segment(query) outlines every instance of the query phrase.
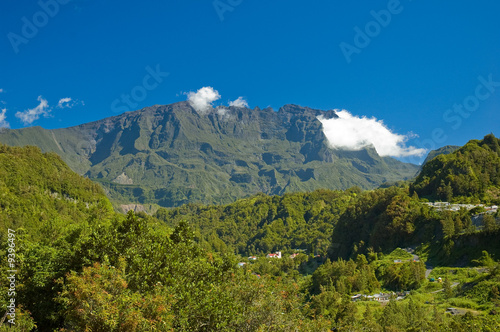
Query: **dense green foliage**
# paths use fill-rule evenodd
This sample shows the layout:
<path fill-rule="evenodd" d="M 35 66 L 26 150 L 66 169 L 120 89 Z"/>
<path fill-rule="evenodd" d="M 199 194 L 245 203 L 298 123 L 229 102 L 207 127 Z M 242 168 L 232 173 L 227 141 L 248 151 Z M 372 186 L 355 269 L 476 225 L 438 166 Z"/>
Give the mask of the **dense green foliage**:
<path fill-rule="evenodd" d="M 440 155 L 425 164 L 421 172 L 410 189 L 422 197 L 428 197 L 445 201 L 459 201 L 464 202 L 468 200 L 474 202 L 482 201 L 500 204 L 500 139 L 497 139 L 493 134 L 489 134 L 480 141 L 474 139 L 453 153 L 446 155 Z"/>
<path fill-rule="evenodd" d="M 8 172 L 1 172 L 2 197 L 17 197 L 18 205 L 13 206 L 15 200 L 3 199 L 4 208 L 0 212 L 3 227 L 0 236 L 0 262 L 3 268 L 7 266 L 7 229 L 14 229 L 16 233 L 16 296 L 18 325 L 33 326 L 33 321 L 41 332 L 57 328 L 74 331 L 142 331 L 146 330 L 223 331 L 257 330 L 265 326 L 275 330 L 292 330 L 298 325 L 307 330 L 322 330 L 327 321 L 309 319 L 300 309 L 302 296 L 295 282 L 282 282 L 263 276 L 259 278 L 246 269 L 239 269 L 234 256 L 208 252 L 193 241 L 194 235 L 185 222 L 181 222 L 172 230 L 156 220 L 146 216 L 137 219 L 132 212 L 125 217 L 109 211 L 109 203 L 97 186 L 73 173 L 53 154 L 42 155 L 36 148 L 10 148 L 2 146 L 2 166 L 8 167 Z M 58 223 L 34 213 L 26 215 L 26 211 L 43 212 L 51 216 L 62 218 L 69 214 L 73 221 L 61 219 Z M 30 182 L 28 197 L 15 192 L 27 178 Z M 7 289 L 7 269 L 1 268 L 0 289 Z M 0 299 L 3 311 L 8 301 L 7 292 L 1 291 Z"/>
<path fill-rule="evenodd" d="M 219 251 L 226 247 L 233 251 L 244 256 L 265 254 L 279 250 L 286 251 L 293 249 L 304 249 L 309 253 L 325 255 L 330 245 L 330 236 L 339 217 L 352 200 L 361 190 L 354 189 L 343 192 L 337 191 L 320 190 L 308 193 L 287 194 L 283 196 L 273 196 L 259 195 L 224 206 L 203 206 L 191 204 L 173 209 L 160 209 L 154 216 L 172 226 L 183 220 L 189 222 L 195 230 L 200 241 Z"/>
<path fill-rule="evenodd" d="M 473 225 L 471 218 L 471 213 L 464 208 L 457 211 L 439 211 L 421 202 L 416 195 L 409 196 L 408 188 L 401 188 L 391 187 L 362 193 L 354 200 L 340 217 L 333 231 L 330 255 L 331 259 L 344 258 L 354 258 L 359 254 L 386 253 L 397 247 L 420 246 L 433 264 L 466 264 L 481 255 L 481 250 L 487 250 L 491 252 L 500 254 L 500 245 L 493 239 L 500 234 L 498 218 L 488 214 L 480 217 L 480 225 Z M 487 227 L 486 221 L 490 221 L 491 225 Z"/>
<path fill-rule="evenodd" d="M 340 294 L 363 293 L 371 294 L 380 288 L 380 284 L 376 277 L 373 266 L 369 264 L 364 256 L 361 254 L 355 262 L 351 260 L 347 261 L 342 260 L 331 262 L 328 260 L 315 271 L 312 276 L 312 293 L 317 294 L 321 293 L 322 288 L 327 287 L 331 290 L 335 290 Z"/>
<path fill-rule="evenodd" d="M 321 190 L 277 196 L 258 195 L 223 206 L 205 206 L 190 204 L 175 209 L 160 209 L 154 217 L 143 213 L 116 214 L 99 186 L 75 174 L 54 153 L 42 154 L 36 147 L 13 148 L 0 145 L 0 290 L 8 289 L 8 229 L 15 230 L 16 258 L 16 328 L 20 330 L 59 331 L 355 331 L 422 331 L 433 330 L 456 331 L 492 331 L 500 329 L 500 266 L 497 260 L 500 255 L 498 217 L 480 210 L 439 211 L 427 205 L 405 185 L 363 192 L 358 188 L 342 191 Z M 426 261 L 438 267 L 428 271 L 433 279 L 442 278 L 443 283 L 426 279 Z M 6 291 L 0 293 L 0 310 L 5 310 L 9 299 Z M 280 250 L 284 258 L 266 258 L 264 254 Z M 443 265 L 459 264 L 466 265 L 471 262 L 479 267 L 450 268 Z M 383 305 L 367 296 L 384 294 Z M 458 308 L 455 316 L 444 312 L 450 307 Z M 9 331 L 8 325 L 2 324 L 0 331 Z M 472 223 L 471 214 L 481 213 Z M 256 261 L 246 259 L 250 255 L 256 255 Z M 355 294 L 359 302 L 351 300 Z"/>
<path fill-rule="evenodd" d="M 19 148 L 15 147 L 8 147 L 0 144 L 0 211 L 0 231 L 5 232 L 8 227 L 22 228 L 29 229 L 31 235 L 37 236 L 37 240 L 52 241 L 52 236 L 56 237 L 60 234 L 62 226 L 79 223 L 86 219 L 106 216 L 113 210 L 100 186 L 75 174 L 55 153 L 41 154 L 39 149 L 34 147 Z"/>

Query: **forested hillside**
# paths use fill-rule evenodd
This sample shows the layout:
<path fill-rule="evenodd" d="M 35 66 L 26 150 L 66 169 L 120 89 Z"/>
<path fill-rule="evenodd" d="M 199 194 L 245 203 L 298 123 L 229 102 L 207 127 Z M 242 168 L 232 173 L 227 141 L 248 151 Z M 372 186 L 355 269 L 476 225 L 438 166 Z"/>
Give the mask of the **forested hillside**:
<path fill-rule="evenodd" d="M 14 297 L 16 305 L 15 328 L 25 331 L 306 331 L 356 330 L 385 331 L 444 330 L 465 331 L 478 330 L 491 331 L 500 329 L 500 282 L 498 214 L 485 213 L 478 210 L 441 211 L 428 205 L 405 185 L 362 192 L 358 187 L 343 191 L 321 190 L 277 196 L 258 195 L 223 206 L 186 205 L 175 209 L 160 209 L 155 216 L 130 212 L 125 216 L 114 212 L 99 186 L 75 174 L 54 154 L 43 154 L 36 147 L 16 148 L 1 145 L 0 150 L 0 265 L 0 288 L 6 290 L 13 286 L 8 264 L 15 266 L 15 295 L 0 291 L 1 311 Z M 0 331 L 9 331 L 8 314 L 0 327 Z M 477 213 L 483 213 L 479 225 L 475 218 Z M 444 312 L 454 306 L 454 316 Z M 280 251 L 279 258 L 268 253 Z M 425 263 L 434 265 L 433 271 Z"/>
<path fill-rule="evenodd" d="M 149 217 L 137 218 L 130 212 L 126 217 L 112 212 L 109 203 L 98 186 L 74 173 L 55 154 L 42 154 L 38 148 L 15 148 L 0 146 L 1 229 L 0 238 L 1 289 L 8 290 L 8 234 L 15 234 L 15 273 L 16 329 L 28 331 L 35 327 L 40 331 L 59 329 L 70 331 L 143 331 L 147 330 L 170 331 L 256 330 L 265 326 L 275 330 L 291 330 L 295 326 L 303 326 L 309 330 L 321 330 L 327 321 L 311 319 L 299 310 L 303 296 L 293 283 L 284 283 L 266 277 L 258 278 L 247 271 L 237 268 L 235 256 L 205 251 L 195 242 L 188 226 L 184 222 L 172 229 Z M 9 298 L 5 290 L 0 293 L 1 309 L 5 312 Z M 0 330 L 10 330 L 4 324 Z"/>
<path fill-rule="evenodd" d="M 359 254 L 387 253 L 397 247 L 406 247 L 410 246 L 424 248 L 431 262 L 435 263 L 452 265 L 459 264 L 469 264 L 471 260 L 479 258 L 484 250 L 500 255 L 500 246 L 498 242 L 490 240 L 499 235 L 499 213 L 476 216 L 476 209 L 469 210 L 462 208 L 457 211 L 436 209 L 422 202 L 415 193 L 410 197 L 408 187 L 402 188 L 391 187 L 362 193 L 349 206 L 341 216 L 333 231 L 331 251 L 331 259 L 345 258 L 354 258 Z M 482 222 L 473 224 L 471 216 Z M 477 243 L 467 249 L 465 243 Z"/>
<path fill-rule="evenodd" d="M 36 240 L 50 241 L 51 231 L 56 238 L 60 233 L 60 229 L 65 228 L 73 224 L 77 225 L 89 218 L 108 217 L 112 212 L 112 208 L 101 187 L 97 184 L 74 173 L 62 160 L 56 153 L 42 154 L 38 148 L 34 147 L 21 148 L 17 147 L 10 147 L 0 144 L 0 191 L 1 195 L 0 206 L 0 229 L 4 232 L 9 228 L 21 228 L 29 231 L 30 236 L 34 236 Z M 50 231 L 42 236 L 41 232 Z M 49 227 L 44 229 L 40 227 Z"/>
<path fill-rule="evenodd" d="M 430 206 L 421 201 L 415 193 L 410 197 L 408 186 L 387 188 L 362 192 L 358 187 L 343 191 L 321 190 L 309 193 L 287 194 L 283 196 L 273 196 L 259 195 L 224 206 L 204 206 L 191 204 L 179 208 L 158 210 L 155 217 L 173 227 L 180 221 L 187 221 L 195 231 L 197 241 L 208 249 L 234 252 L 243 256 L 261 255 L 279 250 L 290 252 L 298 249 L 314 255 L 328 256 L 335 260 L 354 258 L 359 254 L 386 253 L 398 247 L 428 245 L 428 250 L 436 250 L 445 242 L 455 237 L 462 239 L 478 237 L 484 231 L 490 234 L 497 234 L 499 229 L 497 221 L 474 226 L 471 217 L 476 210 L 441 211 Z M 500 253 L 500 246 L 493 242 L 487 241 L 481 246 L 468 251 L 467 261 L 480 257 L 483 249 Z M 442 252 L 440 258 L 445 260 L 441 263 L 453 264 L 462 257 L 455 255 L 443 256 Z M 492 215 L 484 215 L 482 221 L 496 220 Z"/>
<path fill-rule="evenodd" d="M 473 140 L 453 153 L 446 155 L 440 155 L 430 161 L 425 165 L 412 186 L 411 190 L 415 192 L 421 197 L 428 197 L 431 199 L 439 199 L 445 201 L 462 201 L 478 202 L 482 201 L 500 204 L 500 139 L 497 139 L 493 134 L 489 134 L 482 140 Z"/>
<path fill-rule="evenodd" d="M 219 206 L 206 206 L 190 204 L 176 209 L 160 209 L 154 216 L 172 226 L 182 220 L 189 222 L 196 231 L 197 237 L 204 243 L 219 250 L 224 248 L 242 255 L 263 254 L 279 250 L 304 249 L 311 253 L 325 255 L 330 247 L 330 235 L 339 217 L 354 198 L 362 191 L 358 188 L 354 188 L 346 191 L 338 191 L 320 190 L 309 193 L 286 194 L 282 196 L 268 196 L 262 194 L 227 205 Z"/>

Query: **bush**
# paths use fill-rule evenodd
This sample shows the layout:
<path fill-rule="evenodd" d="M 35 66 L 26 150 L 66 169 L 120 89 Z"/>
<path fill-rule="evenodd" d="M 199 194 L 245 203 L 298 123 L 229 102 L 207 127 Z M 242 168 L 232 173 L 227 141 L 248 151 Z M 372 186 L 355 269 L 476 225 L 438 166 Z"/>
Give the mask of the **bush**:
<path fill-rule="evenodd" d="M 473 300 L 464 298 L 452 298 L 448 300 L 451 305 L 455 307 L 466 308 L 473 309 L 477 309 L 478 306 L 477 305 Z"/>

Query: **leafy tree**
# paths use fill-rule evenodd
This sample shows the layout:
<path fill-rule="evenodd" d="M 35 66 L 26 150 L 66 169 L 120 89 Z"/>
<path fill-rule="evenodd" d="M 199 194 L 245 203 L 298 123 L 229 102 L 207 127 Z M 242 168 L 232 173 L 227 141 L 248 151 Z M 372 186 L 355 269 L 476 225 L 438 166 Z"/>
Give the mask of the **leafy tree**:
<path fill-rule="evenodd" d="M 448 277 L 449 276 L 446 276 L 443 282 L 443 290 L 445 298 L 449 298 L 453 297 L 453 291 L 452 284 Z"/>
<path fill-rule="evenodd" d="M 162 331 L 172 330 L 173 318 L 170 308 L 172 301 L 171 297 L 164 293 L 160 287 L 145 296 L 128 289 L 124 273 L 124 260 L 120 260 L 122 265 L 116 268 L 96 263 L 91 267 L 84 268 L 81 274 L 73 272 L 68 275 L 67 279 L 64 283 L 64 287 L 59 299 L 66 309 L 64 310 L 65 322 L 70 330 L 91 331 L 142 331 L 152 329 Z"/>
<path fill-rule="evenodd" d="M 494 232 L 498 230 L 499 228 L 498 224 L 495 218 L 490 214 L 484 214 L 482 219 L 484 226 L 485 231 L 488 232 Z"/>

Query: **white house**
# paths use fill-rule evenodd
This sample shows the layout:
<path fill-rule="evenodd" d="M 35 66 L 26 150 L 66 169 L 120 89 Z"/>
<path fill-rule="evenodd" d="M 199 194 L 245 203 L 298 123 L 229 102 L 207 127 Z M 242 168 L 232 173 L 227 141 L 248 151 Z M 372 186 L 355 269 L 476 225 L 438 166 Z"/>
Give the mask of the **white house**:
<path fill-rule="evenodd" d="M 266 258 L 277 258 L 281 259 L 282 258 L 281 251 L 277 251 L 277 252 L 273 254 L 273 253 L 268 254 L 267 253 Z"/>

